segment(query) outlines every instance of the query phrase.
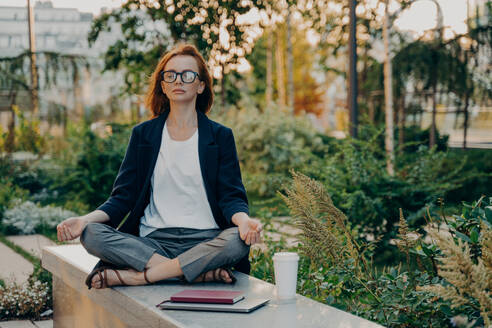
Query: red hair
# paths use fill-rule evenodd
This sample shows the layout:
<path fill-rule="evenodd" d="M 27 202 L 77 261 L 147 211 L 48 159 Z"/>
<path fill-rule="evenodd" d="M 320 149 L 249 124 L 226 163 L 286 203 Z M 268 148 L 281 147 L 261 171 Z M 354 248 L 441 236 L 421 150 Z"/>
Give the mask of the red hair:
<path fill-rule="evenodd" d="M 213 81 L 204 59 L 195 46 L 190 44 L 180 44 L 162 56 L 157 65 L 149 80 L 149 87 L 145 99 L 145 105 L 152 113 L 152 119 L 158 116 L 163 112 L 170 109 L 170 103 L 168 98 L 162 91 L 161 85 L 162 79 L 161 73 L 170 59 L 176 56 L 181 55 L 191 56 L 195 58 L 199 69 L 198 73 L 201 81 L 205 82 L 205 87 L 203 92 L 197 96 L 196 104 L 196 108 L 205 114 L 207 114 L 211 109 L 213 102 L 214 95 L 212 90 L 213 86 Z"/>

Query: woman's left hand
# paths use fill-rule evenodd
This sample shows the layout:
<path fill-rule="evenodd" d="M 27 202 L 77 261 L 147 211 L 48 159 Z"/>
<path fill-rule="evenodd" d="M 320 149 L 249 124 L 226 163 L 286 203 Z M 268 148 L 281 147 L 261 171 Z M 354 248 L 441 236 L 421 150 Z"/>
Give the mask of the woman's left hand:
<path fill-rule="evenodd" d="M 260 221 L 256 219 L 249 218 L 248 220 L 244 220 L 238 227 L 241 239 L 244 240 L 247 245 L 252 245 L 256 243 L 261 243 L 261 237 L 262 225 Z"/>
<path fill-rule="evenodd" d="M 246 215 L 244 215 L 238 220 L 237 224 L 240 236 L 241 239 L 248 245 L 252 245 L 256 243 L 261 243 L 261 232 L 263 228 L 261 223 L 259 220 L 250 218 Z M 232 220 L 235 221 L 237 220 Z"/>

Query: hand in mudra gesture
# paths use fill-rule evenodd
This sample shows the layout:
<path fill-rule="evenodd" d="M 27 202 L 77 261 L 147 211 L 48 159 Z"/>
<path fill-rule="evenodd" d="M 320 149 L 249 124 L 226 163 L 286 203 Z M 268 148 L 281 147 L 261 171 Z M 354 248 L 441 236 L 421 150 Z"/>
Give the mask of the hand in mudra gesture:
<path fill-rule="evenodd" d="M 57 225 L 57 237 L 59 241 L 65 241 L 72 240 L 80 236 L 84 228 L 87 224 L 87 222 L 79 217 L 72 217 L 63 221 Z"/>
<path fill-rule="evenodd" d="M 260 221 L 256 219 L 249 219 L 241 222 L 238 226 L 239 233 L 242 240 L 244 240 L 247 245 L 252 245 L 261 242 L 261 237 L 262 225 Z"/>

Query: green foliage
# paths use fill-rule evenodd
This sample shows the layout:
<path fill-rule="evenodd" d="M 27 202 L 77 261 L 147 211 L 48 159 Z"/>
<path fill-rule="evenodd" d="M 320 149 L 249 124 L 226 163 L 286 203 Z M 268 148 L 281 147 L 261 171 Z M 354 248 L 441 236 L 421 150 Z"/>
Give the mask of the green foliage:
<path fill-rule="evenodd" d="M 398 237 L 395 241 L 407 263 L 401 261 L 381 270 L 371 260 L 379 254 L 375 245 L 353 239 L 357 234 L 343 213 L 336 208 L 321 183 L 293 171 L 294 181 L 284 189 L 284 199 L 289 207 L 295 224 L 302 230 L 299 247 L 286 248 L 284 244 L 267 243 L 267 249 L 264 253 L 254 251 L 251 255 L 253 275 L 263 279 L 272 279 L 273 275 L 271 257 L 275 251 L 297 251 L 300 255 L 297 292 L 319 301 L 377 322 L 389 327 L 447 327 L 457 322 L 456 315 L 465 316 L 465 321 L 479 326 L 484 323 L 476 306 L 464 305 L 456 307 L 453 299 L 440 297 L 432 288 L 440 286 L 440 290 L 449 288 L 449 281 L 441 275 L 441 261 L 453 259 L 440 249 L 440 243 L 436 243 L 434 238 L 428 240 L 409 228 L 403 216 L 400 216 Z M 481 198 L 478 202 L 464 207 L 462 216 L 456 216 L 452 222 L 447 218 L 429 219 L 429 222 L 441 226 L 443 231 L 449 230 L 454 238 L 479 247 L 479 252 L 488 252 L 482 257 L 492 265 L 492 233 L 488 238 L 488 247 L 478 228 L 492 219 L 492 213 L 489 199 Z M 461 263 L 456 262 L 453 266 L 446 266 L 460 270 Z M 382 239 L 380 234 L 374 234 L 376 244 Z M 482 298 L 484 309 L 487 305 L 486 299 Z M 462 284 L 468 286 L 472 282 L 466 282 Z M 477 297 L 470 293 L 467 297 Z"/>
<path fill-rule="evenodd" d="M 239 59 L 239 52 L 246 52 L 252 47 L 250 37 L 246 30 L 251 27 L 251 23 L 236 24 L 237 17 L 248 12 L 253 7 L 262 8 L 262 1 L 257 0 L 249 2 L 226 1 L 214 3 L 190 1 L 160 1 L 156 3 L 144 2 L 137 0 L 126 0 L 120 8 L 113 9 L 110 13 L 103 14 L 94 20 L 88 38 L 91 44 L 95 42 L 102 32 L 110 30 L 113 22 L 118 22 L 121 29 L 122 39 L 109 46 L 105 54 L 105 70 L 113 70 L 122 68 L 126 70 L 125 76 L 126 90 L 133 93 L 141 92 L 146 81 L 145 77 L 149 75 L 161 56 L 173 45 L 180 41 L 185 41 L 195 44 L 208 60 L 212 57 L 213 66 L 223 64 L 227 68 L 226 72 L 233 70 Z M 229 46 L 223 47 L 219 41 L 219 31 L 222 27 L 229 36 Z M 227 20 L 231 20 L 231 24 L 221 24 Z M 222 57 L 222 62 L 218 63 L 218 56 Z M 168 31 L 164 36 L 163 29 Z M 234 52 L 230 49 L 239 49 Z"/>
<path fill-rule="evenodd" d="M 463 168 L 463 172 L 478 172 L 480 174 L 464 182 L 461 187 L 449 194 L 446 199 L 448 203 L 459 203 L 462 201 L 472 202 L 473 200 L 477 199 L 483 194 L 487 194 L 490 192 L 492 184 L 492 151 L 488 149 L 449 149 L 450 161 L 455 161 L 466 156 L 467 160 Z"/>
<path fill-rule="evenodd" d="M 4 157 L 0 159 L 0 229 L 3 229 L 2 223 L 3 215 L 4 211 L 11 206 L 15 199 L 22 199 L 24 200 L 28 197 L 29 191 L 25 189 L 18 185 L 13 177 L 13 175 L 16 170 L 18 166 L 14 163 L 8 158 Z"/>
<path fill-rule="evenodd" d="M 285 211 L 278 203 L 275 193 L 289 178 L 289 169 L 295 169 L 322 182 L 330 194 L 336 206 L 343 210 L 349 217 L 354 227 L 360 227 L 357 232 L 363 237 L 373 234 L 382 234 L 386 243 L 394 236 L 394 226 L 399 217 L 398 208 L 404 208 L 412 225 L 416 225 L 422 222 L 427 204 L 435 201 L 440 197 L 445 199 L 464 184 L 488 177 L 472 165 L 467 166 L 466 156 L 457 156 L 450 150 L 439 151 L 439 146 L 432 149 L 426 148 L 428 131 L 410 130 L 409 136 L 414 138 L 404 146 L 405 151 L 398 156 L 395 176 L 389 176 L 386 170 L 386 156 L 383 145 L 384 141 L 383 130 L 369 124 L 362 125 L 359 139 L 347 138 L 343 140 L 335 140 L 315 132 L 309 123 L 301 118 L 288 116 L 274 108 L 266 109 L 263 113 L 246 107 L 238 111 L 230 111 L 221 119 L 227 125 L 233 128 L 246 189 L 251 200 L 255 215 L 265 217 L 271 214 L 284 215 Z M 377 261 L 387 262 L 394 254 L 388 253 L 379 255 Z M 444 144 L 446 138 L 438 138 L 438 144 Z M 488 189 L 484 185 L 483 192 Z"/>
<path fill-rule="evenodd" d="M 250 194 L 264 198 L 272 197 L 288 177 L 288 170 L 292 168 L 298 169 L 303 168 L 308 168 L 318 152 L 324 151 L 322 138 L 312 127 L 306 119 L 291 116 L 279 111 L 275 108 L 265 109 L 263 113 L 253 108 L 236 111 L 229 111 L 223 119 L 224 123 L 233 129 L 238 153 L 245 182 L 245 186 Z"/>
<path fill-rule="evenodd" d="M 460 314 L 465 316 L 467 321 L 475 327 L 482 326 L 489 327 L 492 321 L 492 291 L 490 274 L 492 267 L 492 199 L 482 196 L 479 200 L 469 204 L 463 203 L 462 214 L 445 217 L 441 210 L 440 217 L 429 213 L 428 219 L 430 223 L 427 228 L 429 237 L 426 241 L 421 241 L 420 247 L 414 249 L 415 253 L 433 263 L 436 270 L 445 282 L 421 287 L 421 290 L 427 291 L 444 300 L 451 302 L 451 307 L 459 310 Z"/>
<path fill-rule="evenodd" d="M 26 117 L 24 112 L 19 109 L 19 107 L 14 105 L 13 108 L 17 125 L 14 130 L 14 144 L 12 145 L 8 142 L 9 135 L 8 131 L 4 132 L 0 130 L 0 152 L 23 151 L 31 152 L 37 155 L 42 155 L 46 153 L 47 137 L 40 134 L 39 126 L 40 122 L 39 120 L 28 120 Z"/>
<path fill-rule="evenodd" d="M 122 161 L 129 140 L 130 126 L 113 124 L 112 133 L 102 137 L 91 131 L 88 126 L 84 126 L 77 130 L 68 138 L 69 144 L 65 154 L 61 155 L 58 163 L 59 167 L 55 172 L 50 189 L 57 192 L 58 198 L 57 203 L 62 204 L 69 202 L 80 210 L 85 210 L 85 206 L 81 206 L 80 203 L 84 204 L 90 208 L 96 207 L 103 203 L 111 192 L 113 184 Z"/>

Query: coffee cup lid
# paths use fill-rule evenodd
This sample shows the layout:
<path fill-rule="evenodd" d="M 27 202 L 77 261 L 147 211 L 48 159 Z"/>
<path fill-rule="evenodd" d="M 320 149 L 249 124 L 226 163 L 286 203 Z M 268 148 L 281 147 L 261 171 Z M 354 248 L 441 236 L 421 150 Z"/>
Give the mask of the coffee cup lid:
<path fill-rule="evenodd" d="M 278 252 L 274 254 L 273 259 L 278 260 L 297 260 L 299 259 L 299 255 L 297 253 L 293 252 Z"/>

